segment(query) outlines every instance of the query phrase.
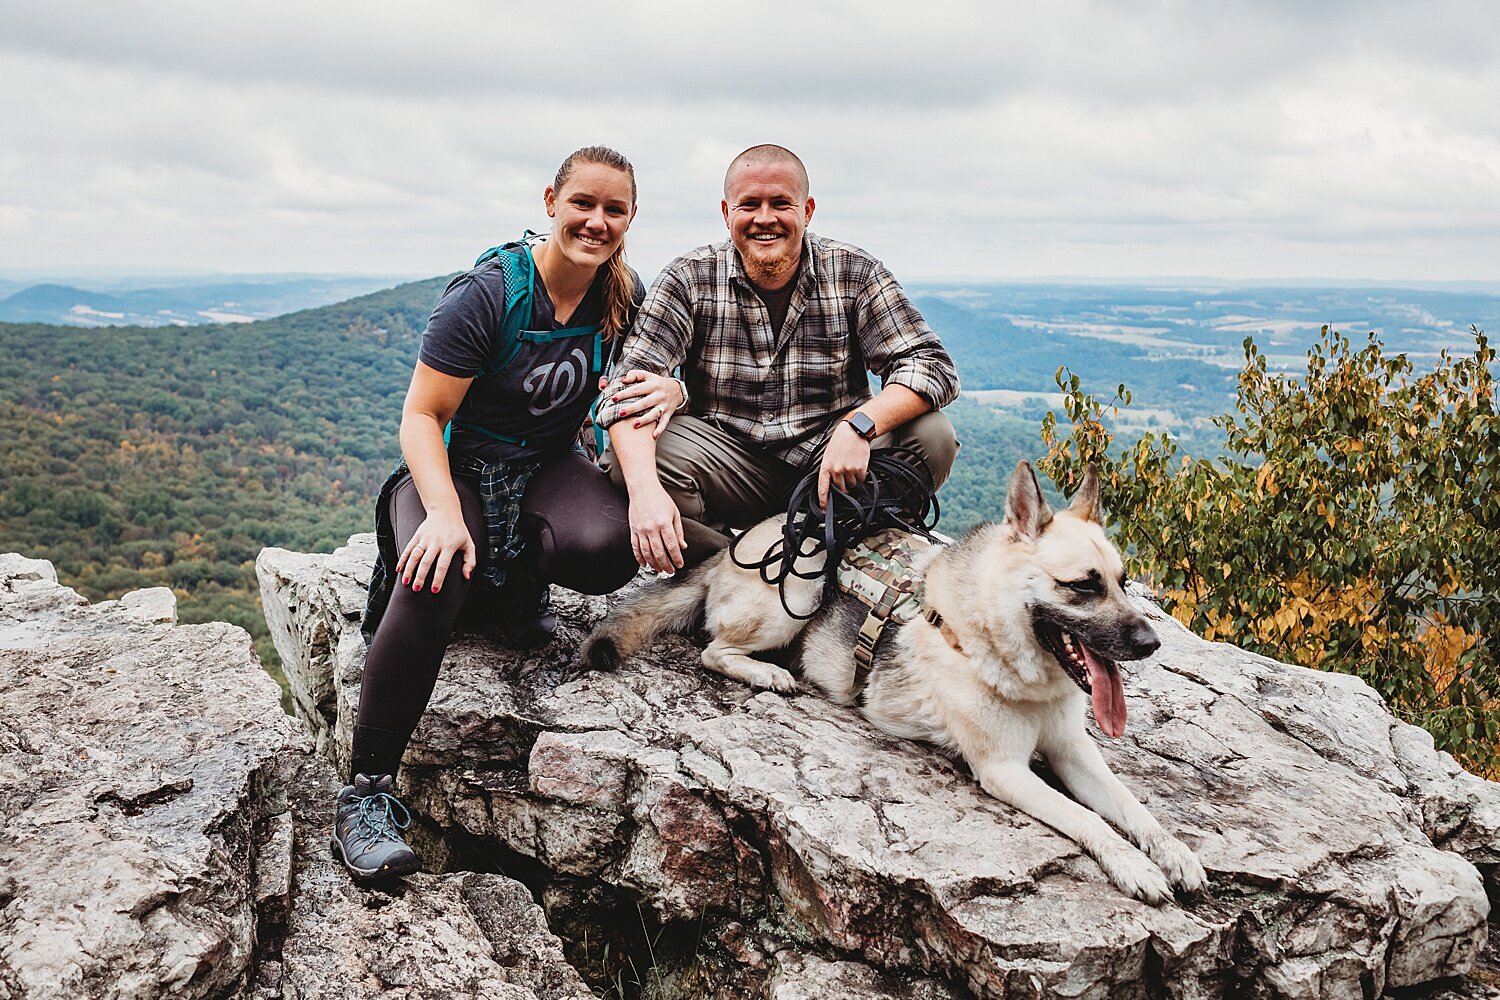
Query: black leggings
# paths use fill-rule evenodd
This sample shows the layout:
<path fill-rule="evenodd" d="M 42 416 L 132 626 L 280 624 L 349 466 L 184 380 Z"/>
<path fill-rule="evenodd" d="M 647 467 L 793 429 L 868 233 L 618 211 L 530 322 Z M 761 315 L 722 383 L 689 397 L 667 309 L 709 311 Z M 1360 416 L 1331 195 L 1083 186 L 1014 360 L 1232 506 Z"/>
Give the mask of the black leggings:
<path fill-rule="evenodd" d="M 450 636 L 470 593 L 487 596 L 494 588 L 463 579 L 460 562 L 455 558 L 438 593 L 401 586 L 399 579 L 367 654 L 353 736 L 351 774 L 395 774 L 404 750 L 431 695 Z M 638 569 L 631 547 L 627 504 L 603 471 L 582 456 L 570 454 L 543 467 L 531 477 L 522 501 L 519 523 L 526 545 L 514 568 L 541 580 L 587 594 L 613 592 L 631 579 Z M 390 501 L 398 552 L 402 551 L 427 515 L 410 477 L 396 487 Z M 473 483 L 458 477 L 454 482 L 468 531 L 481 554 L 475 578 L 484 566 L 486 529 L 481 500 Z"/>

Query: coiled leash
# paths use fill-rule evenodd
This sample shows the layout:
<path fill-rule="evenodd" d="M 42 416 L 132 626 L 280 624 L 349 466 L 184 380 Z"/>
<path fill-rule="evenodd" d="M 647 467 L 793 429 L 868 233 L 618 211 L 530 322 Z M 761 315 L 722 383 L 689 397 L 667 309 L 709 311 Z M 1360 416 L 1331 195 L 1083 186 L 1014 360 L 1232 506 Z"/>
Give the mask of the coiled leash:
<path fill-rule="evenodd" d="M 741 559 L 736 552 L 746 533 L 739 534 L 728 548 L 731 560 L 741 568 L 758 570 L 763 581 L 776 586 L 785 611 L 794 619 L 810 620 L 838 587 L 838 567 L 847 549 L 872 535 L 890 529 L 911 533 L 933 542 L 938 541 L 932 533 L 940 512 L 932 478 L 924 460 L 910 448 L 891 447 L 872 450 L 866 479 L 846 492 L 830 483 L 827 508 L 818 504 L 819 469 L 811 470 L 792 491 L 780 542 L 771 546 L 760 559 Z M 818 604 L 805 615 L 791 610 L 784 591 L 788 578 L 812 579 L 821 574 L 826 578 Z M 796 561 L 827 552 L 823 570 L 798 571 Z"/>

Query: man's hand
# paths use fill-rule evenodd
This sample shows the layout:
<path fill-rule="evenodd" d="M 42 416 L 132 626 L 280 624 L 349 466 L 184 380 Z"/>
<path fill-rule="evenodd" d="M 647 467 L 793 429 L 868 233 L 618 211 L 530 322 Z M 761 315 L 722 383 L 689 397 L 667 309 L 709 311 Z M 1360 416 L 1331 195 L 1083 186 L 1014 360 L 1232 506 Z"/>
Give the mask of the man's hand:
<path fill-rule="evenodd" d="M 833 432 L 825 449 L 819 475 L 818 494 L 820 507 L 827 508 L 830 483 L 845 492 L 865 480 L 868 470 L 871 448 L 870 442 L 861 437 L 847 422 L 841 420 Z"/>
<path fill-rule="evenodd" d="M 657 483 L 650 487 L 630 490 L 629 519 L 633 551 L 639 564 L 659 572 L 672 573 L 684 565 L 682 551 L 686 547 L 680 515 L 676 505 L 662 487 Z"/>
<path fill-rule="evenodd" d="M 685 565 L 682 554 L 686 546 L 681 517 L 676 505 L 662 485 L 656 470 L 655 455 L 656 441 L 649 427 L 634 424 L 628 419 L 621 419 L 610 425 L 609 432 L 615 456 L 629 496 L 629 522 L 633 552 L 638 564 L 658 572 L 671 573 Z"/>

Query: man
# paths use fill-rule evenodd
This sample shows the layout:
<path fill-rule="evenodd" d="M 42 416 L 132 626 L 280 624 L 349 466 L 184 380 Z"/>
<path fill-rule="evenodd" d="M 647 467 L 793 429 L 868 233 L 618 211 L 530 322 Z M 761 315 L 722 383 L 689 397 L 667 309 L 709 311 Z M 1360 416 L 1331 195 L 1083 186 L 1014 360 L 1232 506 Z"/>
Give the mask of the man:
<path fill-rule="evenodd" d="M 597 419 L 610 433 L 613 452 L 604 462 L 615 482 L 628 490 L 632 544 L 639 563 L 665 573 L 698 562 L 729 543 L 722 528 L 747 526 L 785 508 L 791 491 L 814 462 L 819 470 L 819 499 L 826 504 L 830 484 L 845 490 L 864 480 L 872 447 L 903 444 L 922 456 L 938 485 L 946 479 L 958 446 L 951 423 L 937 410 L 957 397 L 959 386 L 953 361 L 885 266 L 859 248 L 820 238 L 806 230 L 815 209 L 805 168 L 797 155 L 777 145 L 760 145 L 739 154 L 728 167 L 721 206 L 730 240 L 690 252 L 671 263 L 652 287 L 624 344 L 617 372 L 635 369 L 665 374 L 680 366 L 688 401 L 655 438 L 655 413 L 635 414 L 630 399 L 612 399 L 626 384 L 618 378 L 605 390 Z M 867 371 L 880 376 L 882 388 L 872 399 Z"/>

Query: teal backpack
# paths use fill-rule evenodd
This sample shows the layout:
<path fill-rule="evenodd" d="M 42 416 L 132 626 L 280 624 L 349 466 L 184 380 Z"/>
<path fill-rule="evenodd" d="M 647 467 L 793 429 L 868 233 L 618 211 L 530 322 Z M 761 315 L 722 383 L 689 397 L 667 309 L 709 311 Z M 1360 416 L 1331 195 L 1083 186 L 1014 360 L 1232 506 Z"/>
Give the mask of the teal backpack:
<path fill-rule="evenodd" d="M 508 366 L 527 339 L 545 338 L 547 334 L 527 334 L 526 329 L 532 314 L 532 291 L 537 269 L 528 245 L 541 235 L 527 228 L 519 240 L 488 248 L 474 262 L 475 268 L 495 259 L 502 273 L 505 290 L 502 327 L 488 366 L 480 373 L 480 377 L 487 376 Z M 501 434 L 467 423 L 465 427 L 489 437 L 515 444 L 525 444 L 524 440 Z M 593 348 L 595 370 L 603 370 L 602 337 L 596 333 Z M 594 426 L 596 453 L 602 455 L 607 447 L 607 437 L 595 422 Z M 444 429 L 444 445 L 449 445 L 453 425 L 451 421 Z M 590 420 L 597 419 L 598 399 L 589 410 Z"/>
<path fill-rule="evenodd" d="M 529 249 L 528 241 L 540 235 L 527 229 L 520 240 L 488 248 L 475 261 L 474 268 L 496 258 L 504 279 L 505 297 L 501 335 L 489 367 L 480 374 L 487 375 L 503 368 L 513 360 L 521 345 L 523 329 L 530 321 L 532 289 L 535 273 L 535 264 Z"/>

